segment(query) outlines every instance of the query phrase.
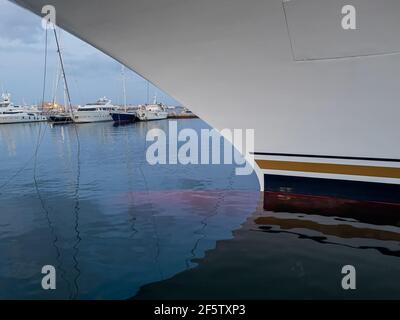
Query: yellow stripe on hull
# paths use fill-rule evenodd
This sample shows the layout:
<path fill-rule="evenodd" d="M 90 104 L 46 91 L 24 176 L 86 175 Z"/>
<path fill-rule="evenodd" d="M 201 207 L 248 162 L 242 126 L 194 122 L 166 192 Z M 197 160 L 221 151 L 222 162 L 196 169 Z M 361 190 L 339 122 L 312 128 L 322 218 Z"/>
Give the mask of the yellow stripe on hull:
<path fill-rule="evenodd" d="M 373 166 L 351 165 L 324 163 L 299 162 L 287 161 L 265 160 L 256 160 L 257 165 L 262 169 L 267 170 L 293 171 L 300 172 L 306 172 L 330 174 L 352 175 L 374 177 L 389 178 L 400 179 L 400 168 L 390 167 Z"/>

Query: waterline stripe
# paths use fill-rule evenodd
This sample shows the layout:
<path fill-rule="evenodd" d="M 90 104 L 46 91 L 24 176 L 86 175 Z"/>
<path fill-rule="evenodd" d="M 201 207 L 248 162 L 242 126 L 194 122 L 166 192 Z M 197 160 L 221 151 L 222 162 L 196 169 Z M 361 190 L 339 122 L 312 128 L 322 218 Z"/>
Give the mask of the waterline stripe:
<path fill-rule="evenodd" d="M 300 162 L 265 160 L 256 160 L 257 165 L 262 169 L 271 170 L 293 171 L 302 172 L 327 173 L 331 174 L 354 175 L 359 176 L 380 177 L 400 179 L 400 168 L 370 166 L 348 165 L 339 164 L 321 163 Z"/>

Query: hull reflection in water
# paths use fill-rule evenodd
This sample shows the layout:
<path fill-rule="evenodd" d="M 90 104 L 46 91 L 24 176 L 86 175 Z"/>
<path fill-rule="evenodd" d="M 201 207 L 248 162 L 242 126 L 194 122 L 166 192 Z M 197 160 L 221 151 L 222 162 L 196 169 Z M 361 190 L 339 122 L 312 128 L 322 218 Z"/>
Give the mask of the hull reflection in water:
<path fill-rule="evenodd" d="M 274 192 L 265 192 L 262 197 L 259 208 L 238 231 L 234 231 L 234 239 L 218 241 L 216 249 L 207 252 L 204 259 L 196 260 L 199 264 L 197 268 L 184 272 L 168 280 L 143 287 L 135 299 L 191 299 L 356 299 L 387 299 L 400 298 L 400 229 L 399 225 L 400 205 L 396 203 L 384 203 L 320 197 Z M 342 267 L 349 264 L 355 266 L 357 273 L 357 290 L 347 292 L 341 288 Z"/>
<path fill-rule="evenodd" d="M 264 192 L 264 209 L 268 211 L 295 213 L 304 213 L 325 216 L 329 216 L 349 218 L 368 223 L 379 225 L 389 225 L 400 226 L 400 203 L 377 202 L 335 198 L 334 197 L 302 195 L 298 194 L 292 194 L 277 192 Z"/>

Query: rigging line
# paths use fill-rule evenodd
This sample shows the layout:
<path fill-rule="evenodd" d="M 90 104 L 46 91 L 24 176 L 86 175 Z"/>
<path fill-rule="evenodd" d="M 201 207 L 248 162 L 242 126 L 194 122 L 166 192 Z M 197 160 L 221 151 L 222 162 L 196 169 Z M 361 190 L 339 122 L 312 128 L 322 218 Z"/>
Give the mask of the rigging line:
<path fill-rule="evenodd" d="M 164 279 L 163 271 L 162 271 L 159 260 L 160 252 L 160 241 L 154 213 L 156 212 L 152 201 L 149 202 L 151 209 L 151 213 L 152 211 L 151 217 L 153 229 L 156 240 L 156 245 L 155 243 L 156 249 L 155 262 L 156 262 L 159 274 L 162 280 L 163 279 Z M 139 170 L 142 176 L 145 185 L 147 196 L 148 194 L 148 199 L 150 199 L 150 189 L 149 191 L 147 180 L 141 167 L 142 166 L 139 166 Z"/>
<path fill-rule="evenodd" d="M 155 215 L 153 214 L 157 211 L 155 209 L 152 201 L 149 202 L 151 209 L 151 213 L 152 211 L 151 217 L 154 234 L 156 239 L 156 243 L 155 245 L 156 249 L 155 262 L 157 265 L 158 272 L 160 276 L 161 279 L 164 279 L 164 274 L 161 267 L 159 260 L 160 254 L 160 242 L 159 235 L 156 223 Z M 140 163 L 138 167 L 142 177 L 145 186 L 146 192 L 148 196 L 148 199 L 150 199 L 150 191 L 148 185 L 147 180 L 142 169 L 142 165 Z M 146 141 L 145 141 L 143 146 L 143 150 L 142 154 L 146 154 Z"/>
<path fill-rule="evenodd" d="M 5 181 L 1 186 L 0 184 L 0 190 L 1 190 L 7 186 L 23 171 L 25 170 L 32 161 L 34 157 L 34 153 L 21 168 L 16 171 L 13 175 L 11 175 L 9 179 Z M 0 195 L 2 194 L 1 192 Z"/>
<path fill-rule="evenodd" d="M 213 209 L 211 214 L 207 216 L 200 221 L 201 227 L 193 232 L 196 235 L 200 235 L 200 236 L 195 242 L 193 247 L 190 252 L 191 256 L 185 260 L 186 266 L 188 270 L 190 268 L 190 264 L 196 257 L 196 250 L 197 250 L 199 246 L 201 241 L 203 240 L 207 237 L 206 232 L 209 222 L 210 219 L 218 215 L 221 204 L 225 201 L 225 197 L 223 189 L 222 191 L 214 191 L 218 193 L 217 194 L 216 202 Z"/>
<path fill-rule="evenodd" d="M 53 93 L 52 106 L 54 106 L 57 100 L 58 89 L 60 81 L 62 76 L 59 72 L 60 67 L 60 63 L 58 63 L 56 77 L 54 87 Z"/>
<path fill-rule="evenodd" d="M 65 85 L 66 86 L 66 90 L 69 108 L 72 113 L 72 107 L 70 93 L 65 71 L 63 59 L 62 58 L 60 46 L 56 30 L 55 28 L 53 29 L 56 43 L 57 49 L 58 54 L 62 71 L 63 76 Z"/>
<path fill-rule="evenodd" d="M 75 200 L 76 202 L 74 207 L 75 219 L 75 223 L 74 228 L 76 235 L 76 241 L 73 247 L 74 251 L 73 259 L 74 261 L 74 267 L 77 273 L 76 278 L 75 276 L 74 282 L 76 293 L 72 298 L 75 299 L 79 296 L 79 286 L 78 281 L 81 274 L 81 271 L 79 267 L 78 255 L 79 253 L 79 245 L 82 240 L 80 234 L 79 223 L 80 201 L 79 193 L 80 183 L 80 151 L 78 148 L 77 159 L 78 163 L 77 170 L 77 178 L 76 183 Z"/>
<path fill-rule="evenodd" d="M 66 277 L 67 271 L 63 268 L 62 264 L 61 253 L 60 247 L 58 245 L 59 239 L 57 235 L 55 226 L 50 217 L 50 212 L 46 207 L 45 201 L 42 196 L 40 192 L 38 184 L 35 181 L 35 186 L 36 192 L 40 201 L 41 206 L 43 210 L 45 218 L 46 221 L 51 234 L 53 238 L 52 244 L 56 252 L 57 268 L 57 269 L 61 271 L 61 277 L 67 285 L 68 290 L 71 294 L 71 285 L 67 278 Z"/>
<path fill-rule="evenodd" d="M 69 69 L 69 78 L 72 79 L 72 82 L 75 88 L 79 99 L 82 101 L 84 100 L 83 98 L 82 91 L 80 89 L 79 84 L 77 79 L 76 74 L 73 70 L 72 68 L 70 71 Z"/>
<path fill-rule="evenodd" d="M 55 227 L 50 217 L 50 213 L 46 206 L 45 201 L 41 194 L 38 183 L 37 178 L 37 161 L 38 153 L 39 149 L 44 137 L 47 127 L 45 127 L 43 134 L 41 134 L 42 128 L 42 123 L 40 123 L 39 131 L 37 141 L 34 157 L 34 176 L 33 176 L 35 188 L 41 206 L 44 213 L 44 216 L 53 239 L 52 243 L 54 248 L 56 252 L 57 268 L 61 271 L 61 278 L 66 282 L 69 293 L 70 291 L 70 284 L 66 277 L 66 272 L 62 266 L 61 251 L 58 245 L 59 240 L 56 232 Z M 42 106 L 44 105 L 47 77 L 47 69 L 48 47 L 48 28 L 46 28 L 45 35 L 45 42 L 44 65 L 43 83 L 42 98 Z"/>
<path fill-rule="evenodd" d="M 81 170 L 80 163 L 80 154 L 81 150 L 79 134 L 78 132 L 76 123 L 74 121 L 74 127 L 77 143 L 77 174 L 75 190 L 75 204 L 74 209 L 75 221 L 74 228 L 76 235 L 76 241 L 73 246 L 74 252 L 73 256 L 74 264 L 74 268 L 77 274 L 74 279 L 74 283 L 76 292 L 72 295 L 70 295 L 70 299 L 76 299 L 79 294 L 79 282 L 78 282 L 81 272 L 79 265 L 78 257 L 79 251 L 79 245 L 82 240 L 80 234 L 79 223 L 80 201 L 79 191 L 80 187 L 80 174 Z M 60 47 L 56 30 L 54 29 L 54 34 L 56 42 L 58 55 L 59 55 L 60 63 L 64 80 L 65 87 L 68 101 L 69 109 L 71 115 L 73 118 L 73 113 L 70 93 L 65 71 L 64 63 L 62 57 Z"/>
<path fill-rule="evenodd" d="M 45 38 L 44 59 L 44 67 L 43 80 L 42 95 L 41 106 L 43 107 L 44 103 L 46 90 L 47 72 L 47 66 L 48 46 L 48 21 L 45 30 Z M 37 158 L 42 136 L 42 123 L 40 123 L 36 146 L 34 156 L 34 177 L 35 185 L 37 185 L 36 177 L 37 163 Z"/>
<path fill-rule="evenodd" d="M 128 183 L 131 190 L 129 198 L 130 198 L 130 205 L 128 210 L 128 223 L 130 223 L 130 226 L 131 234 L 130 238 L 133 239 L 135 235 L 139 232 L 136 228 L 137 217 L 135 213 L 135 198 L 133 194 L 132 179 L 132 173 L 127 175 Z M 125 155 L 127 167 L 128 172 L 132 172 L 130 164 L 131 163 L 129 155 L 133 153 L 130 147 L 131 145 L 129 138 L 128 132 L 125 127 L 125 148 L 126 152 Z M 129 217 L 130 214 L 131 217 Z"/>
<path fill-rule="evenodd" d="M 219 211 L 221 205 L 225 200 L 226 195 L 224 190 L 222 190 L 217 199 L 216 204 L 214 207 L 213 213 L 210 215 L 208 215 L 202 220 L 200 222 L 202 225 L 202 227 L 194 232 L 194 234 L 199 234 L 200 236 L 195 243 L 191 251 L 190 250 L 191 256 L 191 257 L 186 259 L 186 266 L 188 270 L 190 267 L 190 262 L 192 262 L 196 257 L 196 250 L 198 249 L 200 242 L 206 238 L 206 234 L 205 231 L 208 225 L 208 220 L 218 215 L 218 209 Z M 229 191 L 233 191 L 233 181 L 235 170 L 235 168 L 233 168 L 228 179 L 228 187 L 227 192 Z"/>
<path fill-rule="evenodd" d="M 8 180 L 7 180 L 2 184 L 0 186 L 0 190 L 1 190 L 7 186 L 12 182 L 13 182 L 16 177 L 27 168 L 30 163 L 34 160 L 35 156 L 35 149 L 32 155 L 21 168 L 17 170 L 14 174 L 10 176 Z M 40 146 L 43 140 L 45 131 L 40 139 L 39 147 Z M 0 195 L 2 194 L 1 192 Z"/>
<path fill-rule="evenodd" d="M 147 104 L 151 103 L 150 102 L 150 83 L 147 79 Z"/>

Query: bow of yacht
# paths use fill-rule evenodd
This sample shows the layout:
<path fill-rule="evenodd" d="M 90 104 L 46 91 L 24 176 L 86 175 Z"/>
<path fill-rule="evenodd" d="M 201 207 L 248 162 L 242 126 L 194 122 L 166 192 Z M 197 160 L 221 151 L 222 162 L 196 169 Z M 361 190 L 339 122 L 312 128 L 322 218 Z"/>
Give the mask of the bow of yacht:
<path fill-rule="evenodd" d="M 400 2 L 389 0 L 352 0 L 359 23 L 356 30 L 343 30 L 342 25 L 342 8 L 345 3 L 340 0 L 136 0 L 68 0 L 15 0 L 18 4 L 40 15 L 44 5 L 55 5 L 58 25 L 124 64 L 168 93 L 216 129 L 255 129 L 255 166 L 262 190 L 306 194 L 310 192 L 327 196 L 365 198 L 374 201 L 400 200 L 400 125 L 400 94 L 398 76 L 400 72 L 400 41 L 398 35 L 400 28 Z M 354 190 L 343 195 L 340 190 Z"/>

